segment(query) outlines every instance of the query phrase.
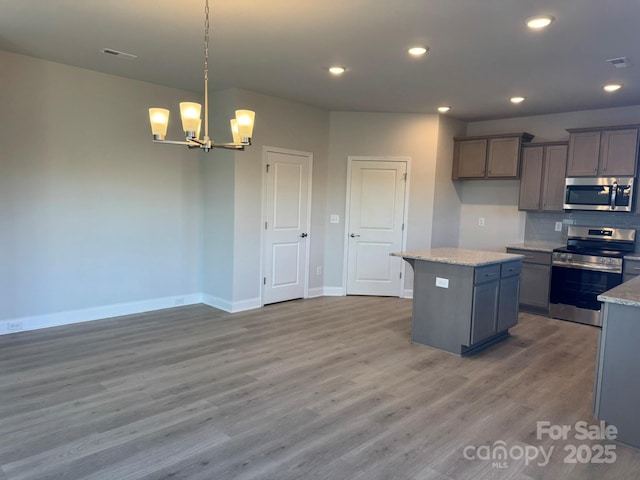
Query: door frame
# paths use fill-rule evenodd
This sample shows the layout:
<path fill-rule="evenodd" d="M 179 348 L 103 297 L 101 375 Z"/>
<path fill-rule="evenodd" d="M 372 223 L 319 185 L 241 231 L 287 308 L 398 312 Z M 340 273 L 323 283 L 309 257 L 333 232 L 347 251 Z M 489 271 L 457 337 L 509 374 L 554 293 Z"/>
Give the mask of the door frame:
<path fill-rule="evenodd" d="M 355 156 L 349 155 L 347 159 L 346 193 L 344 223 L 343 264 L 342 295 L 347 296 L 349 239 L 348 240 L 350 220 L 351 186 L 352 165 L 354 161 L 385 162 L 405 162 L 407 168 L 406 172 L 407 176 L 405 184 L 403 223 L 405 228 L 402 231 L 402 251 L 406 250 L 408 223 L 409 191 L 411 164 L 411 157 L 389 156 Z M 406 277 L 406 262 L 402 261 L 401 268 L 401 273 L 402 277 L 398 294 L 400 298 L 405 297 L 404 281 Z"/>
<path fill-rule="evenodd" d="M 309 233 L 307 240 L 307 247 L 304 262 L 305 266 L 304 287 L 303 298 L 308 298 L 310 267 L 310 253 L 313 236 L 311 230 L 312 177 L 313 169 L 313 153 L 309 152 L 269 146 L 264 145 L 262 149 L 262 196 L 260 238 L 261 245 L 260 258 L 260 306 L 264 308 L 264 282 L 262 281 L 265 275 L 265 260 L 266 238 L 264 226 L 267 218 L 267 213 L 266 209 L 267 203 L 267 174 L 266 170 L 268 162 L 268 153 L 270 152 L 293 155 L 304 156 L 309 157 L 309 169 L 307 177 L 308 184 L 307 199 L 307 216 L 306 229 Z"/>

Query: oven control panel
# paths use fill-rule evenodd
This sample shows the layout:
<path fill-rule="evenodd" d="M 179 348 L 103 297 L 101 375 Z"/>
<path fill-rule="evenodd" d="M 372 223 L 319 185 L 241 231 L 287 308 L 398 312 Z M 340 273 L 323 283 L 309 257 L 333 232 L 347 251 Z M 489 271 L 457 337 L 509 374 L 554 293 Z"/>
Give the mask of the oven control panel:
<path fill-rule="evenodd" d="M 588 255 L 576 254 L 560 252 L 553 252 L 552 261 L 552 265 L 559 266 L 564 266 L 568 268 L 580 268 L 589 270 L 610 271 L 614 273 L 622 273 L 622 258 Z"/>

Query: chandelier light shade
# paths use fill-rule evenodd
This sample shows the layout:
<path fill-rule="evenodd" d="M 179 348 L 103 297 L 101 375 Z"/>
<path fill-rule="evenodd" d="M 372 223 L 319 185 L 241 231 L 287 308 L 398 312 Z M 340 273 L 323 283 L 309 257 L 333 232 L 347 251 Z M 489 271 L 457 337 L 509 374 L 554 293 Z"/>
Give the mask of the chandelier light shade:
<path fill-rule="evenodd" d="M 168 109 L 158 108 L 149 108 L 149 114 L 152 132 L 154 140 L 164 140 L 166 136 L 170 111 Z"/>
<path fill-rule="evenodd" d="M 236 110 L 236 119 L 238 127 L 238 133 L 241 138 L 251 138 L 252 134 L 254 121 L 255 117 L 255 112 L 248 110 Z"/>
<path fill-rule="evenodd" d="M 239 143 L 241 142 L 241 138 L 239 134 L 237 119 L 236 120 L 235 118 L 230 120 L 231 130 L 234 144 L 235 143 Z"/>
<path fill-rule="evenodd" d="M 180 108 L 183 130 L 185 133 L 187 138 L 196 138 L 196 132 L 200 123 L 201 105 L 197 103 L 189 102 L 180 102 Z"/>
<path fill-rule="evenodd" d="M 251 141 L 255 116 L 255 112 L 248 110 L 235 110 L 236 118 L 230 120 L 233 143 L 215 143 L 209 136 L 208 99 L 208 59 L 209 37 L 209 1 L 205 0 L 204 56 L 204 136 L 200 137 L 202 121 L 201 117 L 202 105 L 194 102 L 180 102 L 180 110 L 183 130 L 185 135 L 185 141 L 176 141 L 166 140 L 170 110 L 162 108 L 149 108 L 149 115 L 152 133 L 154 142 L 177 145 L 185 145 L 191 148 L 201 148 L 208 152 L 213 148 L 221 148 L 237 150 L 243 150 L 247 146 L 251 145 Z"/>

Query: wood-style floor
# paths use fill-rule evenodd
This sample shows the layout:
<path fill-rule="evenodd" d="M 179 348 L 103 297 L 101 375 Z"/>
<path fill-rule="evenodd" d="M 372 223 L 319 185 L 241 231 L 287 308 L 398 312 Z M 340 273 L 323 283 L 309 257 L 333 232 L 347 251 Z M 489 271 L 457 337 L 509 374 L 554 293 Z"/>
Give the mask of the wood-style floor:
<path fill-rule="evenodd" d="M 616 443 L 613 464 L 565 463 L 567 444 L 607 445 L 613 442 L 536 439 L 536 421 L 572 426 L 581 419 L 594 426 L 591 404 L 598 331 L 594 328 L 523 314 L 508 340 L 472 357 L 462 358 L 409 342 L 411 301 L 393 298 L 357 297 L 328 297 L 277 304 L 249 312 L 230 314 L 200 305 L 0 337 L 0 480 L 29 479 L 278 479 L 420 480 L 471 479 L 640 479 L 640 451 Z M 512 454 L 505 463 L 464 458 L 465 447 L 491 448 L 504 444 Z M 548 466 L 514 458 L 528 446 L 554 449 Z"/>

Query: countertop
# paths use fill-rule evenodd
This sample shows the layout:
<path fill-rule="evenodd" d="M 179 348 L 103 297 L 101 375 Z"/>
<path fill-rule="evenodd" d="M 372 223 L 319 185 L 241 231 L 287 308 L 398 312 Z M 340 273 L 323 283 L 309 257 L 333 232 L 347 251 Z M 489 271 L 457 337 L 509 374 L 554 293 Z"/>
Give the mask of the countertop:
<path fill-rule="evenodd" d="M 525 242 L 519 243 L 506 245 L 506 248 L 520 249 L 524 250 L 544 252 L 551 253 L 554 249 L 566 246 L 566 244 L 543 242 Z"/>
<path fill-rule="evenodd" d="M 615 303 L 630 306 L 640 307 L 640 275 L 598 296 L 597 299 L 602 302 Z"/>
<path fill-rule="evenodd" d="M 455 248 L 434 248 L 430 249 L 391 253 L 391 255 L 401 257 L 407 259 L 419 260 L 437 263 L 443 263 L 476 267 L 491 264 L 501 263 L 512 260 L 521 260 L 525 256 L 517 254 L 509 254 L 497 252 L 474 250 Z"/>

